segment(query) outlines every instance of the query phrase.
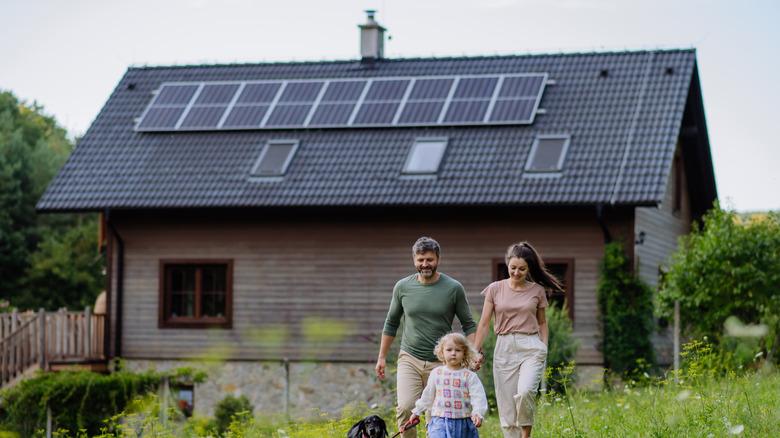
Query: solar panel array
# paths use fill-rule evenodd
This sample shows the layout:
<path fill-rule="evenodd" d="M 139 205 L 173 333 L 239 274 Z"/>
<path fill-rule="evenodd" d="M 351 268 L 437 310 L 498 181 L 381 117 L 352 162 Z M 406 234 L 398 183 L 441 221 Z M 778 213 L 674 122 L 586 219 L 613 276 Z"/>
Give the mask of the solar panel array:
<path fill-rule="evenodd" d="M 139 131 L 170 131 L 319 128 L 508 124 L 529 124 L 533 122 L 547 79 L 546 73 L 494 75 L 410 77 L 355 79 L 163 83 L 135 127 Z"/>

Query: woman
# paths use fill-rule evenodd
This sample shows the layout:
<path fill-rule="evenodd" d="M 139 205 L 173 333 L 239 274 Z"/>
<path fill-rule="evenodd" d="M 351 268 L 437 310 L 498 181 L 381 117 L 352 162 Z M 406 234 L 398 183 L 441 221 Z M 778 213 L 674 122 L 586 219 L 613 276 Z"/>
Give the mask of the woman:
<path fill-rule="evenodd" d="M 488 333 L 490 321 L 495 313 L 494 329 L 497 336 L 493 359 L 493 371 L 500 422 L 505 438 L 530 438 L 536 401 L 535 397 L 544 369 L 547 352 L 548 335 L 545 309 L 548 304 L 545 291 L 563 292 L 561 285 L 556 278 L 545 269 L 544 263 L 534 248 L 526 241 L 509 246 L 505 257 L 509 274 L 508 279 L 492 283 L 481 293 L 485 298 L 482 314 L 478 326 L 475 342 L 477 350 L 482 353 L 482 344 Z"/>

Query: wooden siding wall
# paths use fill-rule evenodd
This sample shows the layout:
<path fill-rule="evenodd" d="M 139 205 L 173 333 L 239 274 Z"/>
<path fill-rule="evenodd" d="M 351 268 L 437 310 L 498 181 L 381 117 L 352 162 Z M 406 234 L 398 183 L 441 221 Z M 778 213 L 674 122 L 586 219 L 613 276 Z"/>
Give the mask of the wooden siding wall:
<path fill-rule="evenodd" d="M 492 259 L 502 256 L 507 245 L 518 240 L 530 240 L 546 258 L 575 258 L 575 333 L 582 343 L 577 359 L 582 364 L 602 364 L 601 354 L 597 351 L 598 333 L 596 289 L 598 264 L 603 254 L 603 236 L 592 209 L 573 213 L 535 214 L 536 219 L 446 220 L 426 216 L 419 221 L 342 221 L 235 219 L 222 219 L 218 221 L 127 220 L 117 224 L 126 248 L 122 357 L 141 359 L 216 357 L 244 360 L 317 359 L 339 361 L 374 361 L 378 348 L 378 341 L 395 281 L 414 272 L 410 246 L 419 235 L 429 235 L 439 240 L 443 248 L 440 270 L 463 282 L 475 315 L 479 314 L 483 300 L 479 292 L 493 279 Z M 229 258 L 234 260 L 233 329 L 158 329 L 159 259 Z M 631 236 L 631 220 L 622 220 L 610 225 L 614 234 Z M 521 218 L 531 215 L 520 213 L 511 216 Z"/>
<path fill-rule="evenodd" d="M 644 243 L 634 245 L 635 257 L 635 266 L 640 278 L 653 288 L 658 288 L 660 270 L 669 264 L 671 255 L 677 249 L 679 237 L 690 232 L 692 218 L 690 197 L 686 181 L 685 168 L 680 151 L 681 146 L 678 142 L 676 157 L 680 160 L 681 206 L 679 213 L 673 211 L 676 178 L 673 169 L 670 173 L 664 200 L 659 207 L 637 207 L 634 234 L 638 237 L 641 231 L 645 233 Z M 657 328 L 652 340 L 656 348 L 657 359 L 661 365 L 672 364 L 672 330 L 671 325 Z"/>
<path fill-rule="evenodd" d="M 670 172 L 666 193 L 662 204 L 657 207 L 636 207 L 635 236 L 639 236 L 640 232 L 645 232 L 644 244 L 635 244 L 635 265 L 641 278 L 654 288 L 658 285 L 660 267 L 667 266 L 671 255 L 677 248 L 679 237 L 688 233 L 691 228 L 691 214 L 690 201 L 682 159 L 678 146 L 677 156 L 680 162 L 682 190 L 681 208 L 678 213 L 673 212 L 673 201 L 675 190 L 675 178 L 674 171 Z"/>

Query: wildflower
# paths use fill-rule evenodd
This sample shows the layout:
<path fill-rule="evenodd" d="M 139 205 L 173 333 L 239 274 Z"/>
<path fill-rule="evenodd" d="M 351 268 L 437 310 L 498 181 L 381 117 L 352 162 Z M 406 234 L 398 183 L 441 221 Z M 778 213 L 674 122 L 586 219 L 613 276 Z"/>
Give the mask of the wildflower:
<path fill-rule="evenodd" d="M 690 397 L 691 393 L 691 391 L 689 390 L 682 390 L 676 397 L 676 399 L 679 401 L 683 401 Z"/>
<path fill-rule="evenodd" d="M 744 425 L 740 424 L 735 426 L 734 426 L 729 429 L 729 434 L 736 435 L 737 435 L 741 434 L 744 430 Z"/>

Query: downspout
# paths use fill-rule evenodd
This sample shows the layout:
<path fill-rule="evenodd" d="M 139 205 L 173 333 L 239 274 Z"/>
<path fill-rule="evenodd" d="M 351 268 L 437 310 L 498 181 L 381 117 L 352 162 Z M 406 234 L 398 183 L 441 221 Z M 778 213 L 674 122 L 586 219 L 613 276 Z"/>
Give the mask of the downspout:
<path fill-rule="evenodd" d="M 121 356 L 122 328 L 123 296 L 124 259 L 124 243 L 120 235 L 111 221 L 110 214 L 110 210 L 106 209 L 105 215 L 107 227 L 113 235 L 117 243 L 117 258 L 116 287 L 117 293 L 116 298 L 116 319 L 115 342 L 115 347 L 114 356 L 117 357 Z"/>
<path fill-rule="evenodd" d="M 605 246 L 613 241 L 604 219 L 604 211 L 605 205 L 602 203 L 598 203 L 595 208 L 597 221 L 602 231 Z M 602 355 L 606 350 L 606 338 L 603 333 L 606 333 L 606 320 L 602 315 L 601 319 L 602 345 Z M 605 372 L 604 377 L 604 383 L 606 388 L 607 380 L 607 375 Z M 606 366 L 606 361 L 603 356 L 603 365 Z"/>

